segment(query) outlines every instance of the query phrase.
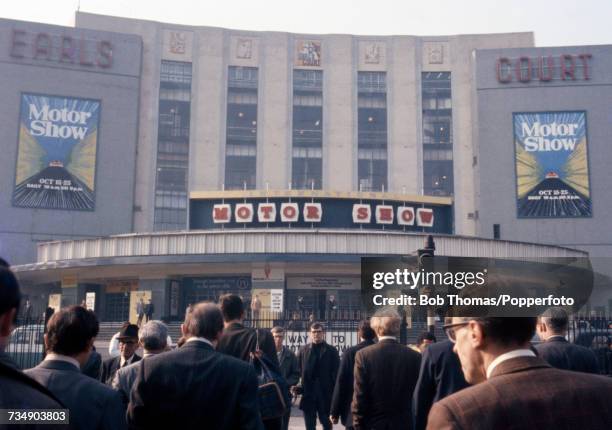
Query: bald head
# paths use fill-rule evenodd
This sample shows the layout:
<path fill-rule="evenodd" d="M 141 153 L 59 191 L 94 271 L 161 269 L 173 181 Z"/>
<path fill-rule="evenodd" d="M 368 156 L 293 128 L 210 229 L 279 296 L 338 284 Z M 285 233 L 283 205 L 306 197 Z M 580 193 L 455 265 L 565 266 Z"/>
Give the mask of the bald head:
<path fill-rule="evenodd" d="M 202 337 L 212 341 L 216 340 L 223 330 L 223 316 L 218 306 L 212 303 L 202 302 L 192 306 L 191 311 L 187 313 L 185 321 L 183 325 L 183 333 L 185 337 Z"/>
<path fill-rule="evenodd" d="M 376 312 L 372 317 L 370 323 L 371 328 L 375 331 L 378 337 L 385 336 L 392 336 L 396 337 L 399 336 L 400 330 L 400 323 L 401 319 L 399 313 L 392 309 L 384 309 Z"/>

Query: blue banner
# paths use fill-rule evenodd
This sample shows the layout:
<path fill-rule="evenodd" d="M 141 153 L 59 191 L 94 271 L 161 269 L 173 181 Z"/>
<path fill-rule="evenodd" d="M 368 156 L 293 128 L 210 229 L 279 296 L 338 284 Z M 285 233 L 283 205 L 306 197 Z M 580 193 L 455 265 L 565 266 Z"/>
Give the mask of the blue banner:
<path fill-rule="evenodd" d="M 518 218 L 543 218 L 588 217 L 592 216 L 592 209 L 589 183 L 586 117 L 585 112 L 541 112 L 537 113 L 514 113 L 513 118 L 516 172 L 517 206 Z"/>
<path fill-rule="evenodd" d="M 15 185 L 13 196 L 13 205 L 20 207 L 93 211 L 95 206 L 95 183 L 96 161 L 100 107 L 100 101 L 65 97 L 28 94 L 23 93 L 21 100 L 20 123 Z"/>

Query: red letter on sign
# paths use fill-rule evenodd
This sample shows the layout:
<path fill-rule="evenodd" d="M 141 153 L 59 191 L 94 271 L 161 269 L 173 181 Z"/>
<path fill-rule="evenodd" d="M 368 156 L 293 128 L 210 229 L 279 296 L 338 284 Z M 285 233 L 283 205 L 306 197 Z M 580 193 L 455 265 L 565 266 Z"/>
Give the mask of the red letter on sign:
<path fill-rule="evenodd" d="M 547 82 L 552 80 L 553 76 L 553 71 L 554 67 L 553 56 L 546 56 L 547 64 L 546 68 L 548 72 L 545 76 L 544 73 L 544 57 L 539 57 L 538 62 L 538 76 L 540 81 Z"/>
<path fill-rule="evenodd" d="M 304 203 L 304 221 L 309 222 L 320 222 L 322 218 L 322 209 L 320 203 Z"/>
<path fill-rule="evenodd" d="M 42 55 L 46 60 L 50 60 L 51 54 L 51 40 L 49 36 L 45 33 L 38 33 L 34 41 L 34 45 L 33 48 L 34 52 L 33 59 L 38 59 Z"/>
<path fill-rule="evenodd" d="M 580 54 L 578 57 L 582 60 L 583 66 L 583 76 L 585 80 L 589 80 L 590 79 L 588 67 L 588 61 L 592 56 L 591 54 L 587 53 L 585 54 Z"/>
<path fill-rule="evenodd" d="M 228 223 L 230 220 L 229 209 L 230 211 L 230 205 L 228 204 L 213 205 L 213 223 Z"/>
<path fill-rule="evenodd" d="M 274 222 L 276 217 L 276 209 L 275 204 L 271 203 L 263 203 L 258 205 L 258 218 L 259 222 Z"/>
<path fill-rule="evenodd" d="M 430 227 L 433 226 L 434 215 L 432 209 L 418 208 L 417 211 L 417 225 L 426 227 Z"/>
<path fill-rule="evenodd" d="M 376 222 L 382 224 L 393 224 L 393 206 L 387 206 L 379 205 L 375 207 L 377 212 L 376 215 Z"/>
<path fill-rule="evenodd" d="M 281 203 L 281 222 L 298 222 L 298 207 L 297 203 Z"/>
<path fill-rule="evenodd" d="M 360 204 L 353 204 L 353 223 L 369 223 L 371 218 L 370 205 Z"/>
<path fill-rule="evenodd" d="M 512 75 L 510 71 L 511 69 L 511 61 L 507 58 L 503 57 L 498 59 L 497 64 L 497 78 L 498 82 L 503 83 L 508 83 L 512 81 Z"/>
<path fill-rule="evenodd" d="M 564 81 L 569 76 L 573 80 L 575 80 L 575 67 L 574 56 L 566 54 L 561 56 L 561 76 Z M 568 66 L 567 61 L 570 61 Z"/>
<path fill-rule="evenodd" d="M 24 58 L 23 51 L 18 52 L 18 48 L 26 46 L 26 43 L 20 37 L 25 36 L 26 32 L 22 30 L 17 30 L 13 29 L 12 34 L 12 39 L 10 55 L 15 58 Z"/>
<path fill-rule="evenodd" d="M 253 214 L 253 205 L 249 203 L 250 204 L 236 204 L 235 211 L 235 216 L 236 222 L 252 223 Z"/>
<path fill-rule="evenodd" d="M 525 83 L 530 82 L 532 73 L 531 61 L 530 57 L 520 57 L 516 64 L 516 72 L 517 78 L 520 82 Z M 526 73 L 523 72 L 523 66 L 525 65 L 527 69 Z"/>
<path fill-rule="evenodd" d="M 415 208 L 402 206 L 403 207 L 398 207 L 397 211 L 398 213 L 398 224 L 401 225 L 414 225 L 414 219 L 415 221 L 414 213 L 414 209 Z"/>

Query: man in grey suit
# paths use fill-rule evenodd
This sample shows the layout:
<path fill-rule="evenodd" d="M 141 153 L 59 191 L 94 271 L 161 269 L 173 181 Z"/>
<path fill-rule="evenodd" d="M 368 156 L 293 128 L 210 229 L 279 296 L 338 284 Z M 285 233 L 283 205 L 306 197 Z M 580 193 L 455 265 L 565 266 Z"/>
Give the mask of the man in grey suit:
<path fill-rule="evenodd" d="M 168 328 L 163 322 L 155 320 L 151 320 L 142 327 L 139 332 L 139 344 L 144 348 L 144 355 L 143 359 L 163 352 L 168 350 L 167 340 L 168 334 Z M 120 392 L 123 396 L 126 407 L 129 400 L 129 395 L 139 370 L 142 359 L 125 367 L 118 369 L 112 381 L 112 387 Z"/>
<path fill-rule="evenodd" d="M 599 368 L 596 355 L 593 351 L 585 347 L 568 342 L 565 338 L 568 327 L 568 314 L 563 308 L 554 307 L 546 310 L 538 320 L 536 327 L 537 334 L 543 342 L 535 346 L 539 356 L 555 368 L 596 374 L 599 373 Z"/>
<path fill-rule="evenodd" d="M 99 323 L 94 313 L 80 306 L 72 306 L 55 313 L 49 321 L 45 338 L 45 342 L 48 353 L 44 361 L 36 367 L 25 372 L 44 386 L 58 398 L 70 411 L 70 423 L 74 429 L 94 429 L 105 430 L 126 429 L 124 409 L 120 394 L 96 380 L 81 373 L 80 368 L 87 362 L 96 336 L 99 330 Z"/>

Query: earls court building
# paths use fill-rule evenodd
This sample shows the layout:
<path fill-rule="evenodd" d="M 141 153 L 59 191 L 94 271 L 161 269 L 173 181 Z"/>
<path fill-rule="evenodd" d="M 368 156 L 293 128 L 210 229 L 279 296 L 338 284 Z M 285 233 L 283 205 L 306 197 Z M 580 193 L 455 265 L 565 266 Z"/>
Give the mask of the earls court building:
<path fill-rule="evenodd" d="M 0 253 L 13 263 L 33 303 L 58 306 L 88 300 L 104 321 L 122 321 L 132 315 L 139 297 L 152 298 L 158 316 L 180 319 L 187 304 L 235 291 L 247 299 L 257 293 L 268 307 L 314 311 L 324 309 L 333 295 L 341 312 L 359 309 L 359 257 L 409 255 L 422 245 L 424 235 L 434 233 L 439 255 L 509 257 L 590 257 L 599 276 L 590 309 L 603 312 L 611 308 L 606 260 L 612 253 L 609 188 L 612 153 L 609 146 L 612 52 L 611 46 L 535 48 L 533 33 L 417 37 L 294 34 L 191 27 L 77 12 L 75 28 L 2 20 L 0 45 L 3 105 L 0 115 L 3 148 Z"/>

